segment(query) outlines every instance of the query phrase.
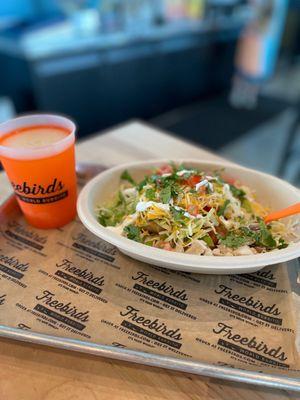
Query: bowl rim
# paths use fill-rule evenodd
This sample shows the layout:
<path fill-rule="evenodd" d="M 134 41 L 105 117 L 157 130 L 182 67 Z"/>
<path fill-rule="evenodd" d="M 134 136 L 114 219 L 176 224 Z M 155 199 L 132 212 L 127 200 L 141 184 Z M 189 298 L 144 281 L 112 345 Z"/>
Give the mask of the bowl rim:
<path fill-rule="evenodd" d="M 286 248 L 265 253 L 245 256 L 202 256 L 184 253 L 172 252 L 148 246 L 133 241 L 117 234 L 100 225 L 96 218 L 95 213 L 92 213 L 88 205 L 90 195 L 93 190 L 105 176 L 135 167 L 148 167 L 169 163 L 171 159 L 150 159 L 146 161 L 138 161 L 127 163 L 117 165 L 102 172 L 97 175 L 83 187 L 78 197 L 77 206 L 78 216 L 85 227 L 94 234 L 104 240 L 114 245 L 126 253 L 131 254 L 136 254 L 145 259 L 152 260 L 159 264 L 183 266 L 198 269 L 201 271 L 201 267 L 210 268 L 214 267 L 224 271 L 236 267 L 247 270 L 254 267 L 265 266 L 290 260 L 300 256 L 300 248 L 299 243 L 294 243 Z M 174 163 L 195 163 L 204 166 L 228 167 L 238 170 L 242 170 L 259 175 L 266 179 L 271 179 L 276 181 L 298 196 L 300 202 L 300 190 L 289 183 L 281 179 L 266 173 L 235 164 L 228 161 L 213 161 L 205 160 L 201 161 L 193 158 L 172 159 Z"/>

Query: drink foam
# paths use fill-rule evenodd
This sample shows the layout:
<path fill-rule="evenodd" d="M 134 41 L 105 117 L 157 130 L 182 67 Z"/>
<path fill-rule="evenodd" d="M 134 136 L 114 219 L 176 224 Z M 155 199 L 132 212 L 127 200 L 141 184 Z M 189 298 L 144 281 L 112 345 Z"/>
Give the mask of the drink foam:
<path fill-rule="evenodd" d="M 41 147 L 50 145 L 57 142 L 61 140 L 70 133 L 65 129 L 57 127 L 45 126 L 26 127 L 21 130 L 17 130 L 11 133 L 6 136 L 0 141 L 0 145 L 13 148 L 28 148 L 26 149 Z"/>

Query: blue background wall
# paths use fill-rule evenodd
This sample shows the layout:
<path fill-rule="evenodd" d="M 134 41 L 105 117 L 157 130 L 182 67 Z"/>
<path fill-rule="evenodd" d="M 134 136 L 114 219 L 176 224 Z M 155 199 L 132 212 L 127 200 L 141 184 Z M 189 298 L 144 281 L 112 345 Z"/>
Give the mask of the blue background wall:
<path fill-rule="evenodd" d="M 13 16 L 20 17 L 25 19 L 29 19 L 34 18 L 38 16 L 56 14 L 60 12 L 57 5 L 59 3 L 55 0 L 0 0 L 0 16 Z"/>

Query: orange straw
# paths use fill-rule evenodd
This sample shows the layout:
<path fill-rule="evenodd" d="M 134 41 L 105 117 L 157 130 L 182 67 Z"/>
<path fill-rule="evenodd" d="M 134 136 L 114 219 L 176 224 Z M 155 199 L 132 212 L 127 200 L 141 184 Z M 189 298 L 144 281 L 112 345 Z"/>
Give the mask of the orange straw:
<path fill-rule="evenodd" d="M 265 223 L 268 223 L 272 221 L 280 219 L 286 217 L 296 214 L 300 213 L 300 203 L 297 203 L 293 205 L 278 211 L 274 212 L 271 213 L 264 218 Z"/>

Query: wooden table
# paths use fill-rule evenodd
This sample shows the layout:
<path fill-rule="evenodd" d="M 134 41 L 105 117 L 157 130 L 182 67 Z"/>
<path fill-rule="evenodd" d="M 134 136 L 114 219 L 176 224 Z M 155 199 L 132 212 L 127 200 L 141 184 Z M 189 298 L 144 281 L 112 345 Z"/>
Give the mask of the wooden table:
<path fill-rule="evenodd" d="M 5 340 L 0 340 L 0 400 L 94 400 L 135 399 L 143 400 L 150 399 L 154 400 L 159 399 L 173 400 L 198 399 L 254 400 L 271 399 L 299 399 L 299 395 L 291 392 L 271 390 L 243 384 L 234 383 L 177 372 L 137 365 L 44 347 Z M 110 131 L 102 135 L 95 136 L 77 145 L 77 161 L 97 162 L 108 166 L 133 160 L 143 160 L 151 158 L 163 158 L 172 159 L 185 157 L 203 159 L 217 159 L 217 156 L 138 122 L 133 122 Z M 0 202 L 10 193 L 11 189 L 4 174 L 0 174 Z"/>

